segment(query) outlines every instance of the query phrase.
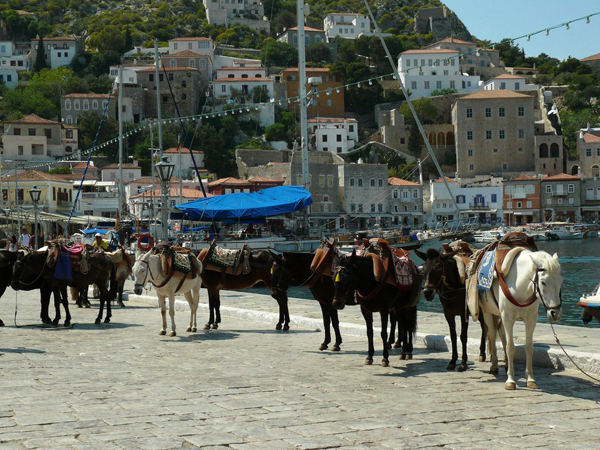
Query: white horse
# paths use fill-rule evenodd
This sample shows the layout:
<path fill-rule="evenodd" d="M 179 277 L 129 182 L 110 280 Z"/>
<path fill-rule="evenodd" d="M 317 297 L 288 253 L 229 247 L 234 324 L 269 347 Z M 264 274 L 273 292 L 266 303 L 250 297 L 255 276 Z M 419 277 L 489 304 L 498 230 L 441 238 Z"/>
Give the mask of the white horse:
<path fill-rule="evenodd" d="M 514 379 L 514 362 L 515 346 L 513 338 L 513 328 L 516 320 L 523 320 L 526 332 L 526 365 L 527 387 L 536 390 L 538 386 L 533 377 L 533 333 L 538 319 L 538 308 L 540 301 L 545 308 L 549 322 L 556 322 L 560 320 L 562 312 L 561 287 L 562 283 L 561 270 L 557 254 L 551 255 L 543 251 L 532 252 L 526 249 L 515 249 L 518 253 L 504 277 L 506 283 L 503 288 L 497 274 L 492 285 L 493 296 L 498 300 L 497 308 L 494 302 L 489 302 L 489 293 L 487 299 L 480 299 L 480 305 L 488 328 L 489 344 L 491 359 L 490 373 L 498 374 L 498 361 L 496 349 L 496 332 L 500 335 L 507 357 L 507 379 L 504 389 L 511 390 L 517 389 Z"/>
<path fill-rule="evenodd" d="M 165 336 L 167 327 L 166 316 L 166 308 L 165 299 L 169 297 L 169 313 L 171 320 L 171 329 L 170 336 L 176 336 L 176 326 L 174 318 L 175 312 L 175 294 L 183 294 L 188 302 L 191 310 L 190 321 L 186 332 L 197 332 L 196 315 L 199 302 L 199 295 L 202 282 L 201 278 L 202 268 L 202 264 L 198 261 L 194 255 L 191 255 L 192 263 L 196 265 L 195 277 L 188 279 L 189 273 L 182 282 L 181 274 L 176 275 L 163 273 L 160 256 L 149 252 L 136 258 L 136 261 L 133 267 L 133 273 L 135 280 L 135 285 L 134 290 L 135 294 L 140 295 L 148 282 L 152 284 L 156 291 L 161 310 L 162 320 L 162 328 L 159 334 Z"/>

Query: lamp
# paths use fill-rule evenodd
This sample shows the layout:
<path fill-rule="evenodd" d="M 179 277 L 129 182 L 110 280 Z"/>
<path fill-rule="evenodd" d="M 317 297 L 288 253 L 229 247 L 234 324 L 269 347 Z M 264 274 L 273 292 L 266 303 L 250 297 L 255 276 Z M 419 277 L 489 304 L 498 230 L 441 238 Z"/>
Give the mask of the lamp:
<path fill-rule="evenodd" d="M 168 244 L 168 213 L 169 209 L 168 202 L 170 185 L 170 181 L 176 164 L 171 163 L 167 157 L 163 156 L 160 162 L 155 165 L 161 184 L 161 188 L 162 206 L 161 210 L 162 220 L 161 218 L 162 226 L 163 241 Z"/>
<path fill-rule="evenodd" d="M 32 189 L 29 190 L 29 194 L 31 198 L 32 202 L 34 206 L 34 229 L 33 246 L 30 240 L 30 245 L 34 250 L 37 249 L 38 223 L 38 203 L 40 199 L 41 191 L 35 184 Z"/>

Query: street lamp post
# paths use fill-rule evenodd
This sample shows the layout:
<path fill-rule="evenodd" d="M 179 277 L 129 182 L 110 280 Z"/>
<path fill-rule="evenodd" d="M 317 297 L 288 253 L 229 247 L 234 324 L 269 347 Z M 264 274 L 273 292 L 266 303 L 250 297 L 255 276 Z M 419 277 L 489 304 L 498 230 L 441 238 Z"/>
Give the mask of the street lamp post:
<path fill-rule="evenodd" d="M 169 208 L 168 203 L 170 184 L 170 180 L 173 174 L 175 164 L 171 163 L 167 157 L 163 156 L 160 162 L 155 165 L 161 184 L 161 191 L 162 201 L 161 216 L 163 241 L 168 244 L 168 214 Z"/>
<path fill-rule="evenodd" d="M 32 189 L 29 190 L 29 194 L 31 198 L 33 204 L 34 210 L 34 230 L 33 245 L 29 244 L 35 251 L 39 243 L 37 242 L 38 236 L 38 203 L 40 199 L 41 191 L 35 184 Z"/>

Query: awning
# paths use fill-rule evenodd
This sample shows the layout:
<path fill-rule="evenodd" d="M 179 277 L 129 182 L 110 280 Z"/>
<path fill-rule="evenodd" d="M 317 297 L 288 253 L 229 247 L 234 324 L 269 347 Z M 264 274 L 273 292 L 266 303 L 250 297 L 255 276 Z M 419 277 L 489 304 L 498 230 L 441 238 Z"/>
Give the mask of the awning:
<path fill-rule="evenodd" d="M 583 206 L 581 208 L 582 211 L 600 211 L 600 206 L 591 206 L 587 207 Z"/>
<path fill-rule="evenodd" d="M 460 211 L 461 214 L 482 214 L 480 213 L 489 214 L 496 214 L 498 210 L 496 209 L 491 209 L 487 210 L 470 210 Z"/>

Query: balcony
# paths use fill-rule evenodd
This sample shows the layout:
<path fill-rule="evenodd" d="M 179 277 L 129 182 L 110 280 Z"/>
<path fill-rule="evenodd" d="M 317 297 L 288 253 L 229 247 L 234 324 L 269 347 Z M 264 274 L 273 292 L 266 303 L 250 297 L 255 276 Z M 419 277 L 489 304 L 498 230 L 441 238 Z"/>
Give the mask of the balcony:
<path fill-rule="evenodd" d="M 469 203 L 469 209 L 474 210 L 483 210 L 481 211 L 490 210 L 489 205 L 477 203 Z"/>
<path fill-rule="evenodd" d="M 114 198 L 118 197 L 118 192 L 85 192 L 81 194 L 81 195 L 83 199 L 88 199 L 107 198 Z"/>
<path fill-rule="evenodd" d="M 512 199 L 525 199 L 527 198 L 527 194 L 523 192 L 516 192 L 518 193 L 514 193 L 509 196 Z"/>

